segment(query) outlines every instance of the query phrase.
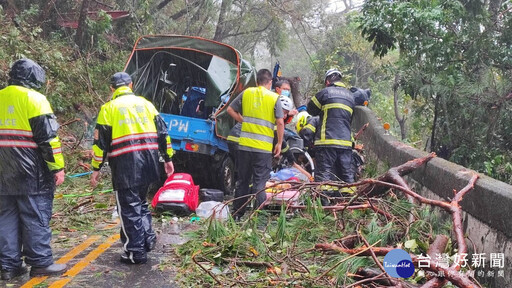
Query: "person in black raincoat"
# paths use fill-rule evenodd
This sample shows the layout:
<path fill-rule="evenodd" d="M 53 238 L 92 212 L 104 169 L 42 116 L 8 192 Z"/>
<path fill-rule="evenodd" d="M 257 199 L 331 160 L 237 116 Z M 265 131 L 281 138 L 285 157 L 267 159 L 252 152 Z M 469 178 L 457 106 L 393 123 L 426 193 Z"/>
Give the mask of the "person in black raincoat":
<path fill-rule="evenodd" d="M 66 265 L 54 263 L 50 242 L 51 236 L 50 222 L 55 188 L 65 180 L 64 161 L 57 132 L 59 125 L 46 97 L 35 90 L 41 88 L 45 81 L 45 71 L 36 63 L 29 59 L 21 59 L 14 63 L 9 73 L 9 85 L 0 91 L 0 252 L 1 280 L 9 280 L 25 273 L 29 270 L 23 264 L 22 255 L 25 255 L 25 263 L 31 265 L 31 276 L 60 274 L 66 270 Z"/>
<path fill-rule="evenodd" d="M 92 165 L 94 170 L 91 179 L 91 186 L 96 187 L 100 169 L 107 158 L 112 171 L 112 180 L 117 202 L 117 209 L 121 222 L 121 240 L 123 244 L 123 251 L 120 261 L 127 264 L 141 264 L 147 262 L 147 252 L 153 250 L 156 244 L 156 235 L 152 228 L 152 221 L 146 198 L 148 187 L 151 183 L 160 180 L 160 165 L 159 160 L 160 156 L 165 160 L 164 166 L 168 177 L 174 173 L 174 167 L 172 161 L 173 151 L 166 124 L 152 103 L 142 97 L 134 95 L 131 89 L 132 83 L 131 76 L 124 72 L 117 72 L 111 78 L 112 100 L 103 105 L 98 115 L 94 136 Z"/>
<path fill-rule="evenodd" d="M 324 82 L 326 87 L 312 97 L 307 106 L 307 112 L 313 116 L 319 116 L 319 125 L 316 129 L 314 142 L 316 162 L 315 181 L 319 182 L 333 180 L 341 180 L 347 183 L 354 183 L 354 175 L 351 164 L 352 160 L 352 150 L 353 144 L 351 138 L 351 125 L 353 109 L 356 104 L 354 96 L 341 82 L 342 76 L 341 72 L 335 69 L 330 69 L 325 73 Z"/>

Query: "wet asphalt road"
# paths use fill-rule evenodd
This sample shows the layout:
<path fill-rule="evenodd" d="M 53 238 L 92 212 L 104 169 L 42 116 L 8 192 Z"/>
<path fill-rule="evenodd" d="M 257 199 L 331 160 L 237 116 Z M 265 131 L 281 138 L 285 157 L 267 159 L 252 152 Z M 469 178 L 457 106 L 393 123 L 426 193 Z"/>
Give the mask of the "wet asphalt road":
<path fill-rule="evenodd" d="M 186 239 L 182 236 L 182 232 L 193 229 L 195 225 L 185 222 L 171 222 L 165 224 L 159 223 L 153 225 L 158 237 L 156 249 L 148 254 L 148 263 L 139 265 L 127 265 L 120 262 L 121 248 L 121 243 L 119 239 L 119 226 L 114 224 L 109 227 L 104 227 L 101 234 L 80 236 L 81 239 L 70 247 L 62 247 L 58 244 L 53 244 L 54 257 L 58 263 L 67 263 L 69 269 L 64 275 L 45 278 L 43 277 L 31 278 L 28 273 L 10 281 L 0 281 L 0 287 L 48 287 L 52 288 L 65 287 L 71 288 L 78 287 L 124 288 L 151 287 L 179 287 L 174 280 L 179 263 L 174 251 L 177 246 L 185 243 Z"/>

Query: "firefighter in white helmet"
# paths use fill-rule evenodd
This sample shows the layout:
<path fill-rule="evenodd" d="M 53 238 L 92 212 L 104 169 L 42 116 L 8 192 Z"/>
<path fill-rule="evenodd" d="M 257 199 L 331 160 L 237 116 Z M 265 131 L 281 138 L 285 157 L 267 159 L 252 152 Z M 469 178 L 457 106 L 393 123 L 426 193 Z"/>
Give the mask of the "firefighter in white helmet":
<path fill-rule="evenodd" d="M 355 105 L 354 97 L 341 81 L 342 77 L 341 72 L 336 69 L 330 69 L 325 73 L 324 82 L 326 87 L 312 97 L 308 104 L 307 109 L 308 113 L 314 116 L 319 116 L 319 124 L 316 128 L 315 138 L 314 143 L 316 151 L 315 155 L 316 161 L 315 181 L 319 182 L 333 180 L 341 180 L 347 183 L 354 183 L 354 178 L 351 165 L 352 157 L 351 125 L 353 109 Z"/>

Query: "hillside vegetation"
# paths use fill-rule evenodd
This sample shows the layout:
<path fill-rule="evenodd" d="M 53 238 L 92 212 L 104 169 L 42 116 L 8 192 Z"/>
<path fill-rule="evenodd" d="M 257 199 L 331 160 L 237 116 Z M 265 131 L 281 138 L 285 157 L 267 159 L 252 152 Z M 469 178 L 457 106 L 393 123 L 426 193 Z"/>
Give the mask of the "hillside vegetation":
<path fill-rule="evenodd" d="M 509 83 L 504 78 L 509 70 L 484 70 L 490 85 L 478 92 L 479 81 L 472 85 L 460 85 L 465 78 L 450 79 L 445 73 L 433 78 L 430 86 L 422 82 L 425 75 L 419 75 L 416 83 L 404 76 L 413 76 L 404 60 L 398 51 L 380 50 L 382 58 L 373 57 L 372 45 L 358 34 L 364 19 L 345 15 L 336 22 L 332 21 L 335 15 L 309 14 L 309 19 L 325 33 L 312 33 L 316 28 L 309 27 L 292 16 L 293 6 L 278 5 L 272 1 L 246 1 L 250 4 L 260 4 L 274 13 L 269 16 L 277 25 L 260 28 L 255 18 L 251 18 L 251 33 L 235 28 L 233 19 L 219 20 L 224 26 L 217 29 L 206 23 L 219 8 L 221 15 L 241 18 L 238 7 L 217 7 L 210 1 L 192 1 L 202 7 L 183 20 L 178 12 L 189 7 L 166 7 L 169 17 L 176 16 L 176 21 L 164 27 L 165 11 L 153 1 L 133 1 L 141 4 L 125 22 L 114 24 L 109 16 L 100 11 L 98 20 L 86 20 L 84 38 L 77 42 L 77 31 L 56 26 L 47 27 L 48 22 L 34 21 L 44 15 L 45 1 L 19 1 L 24 3 L 26 9 L 0 11 L 0 86 L 6 86 L 10 64 L 22 57 L 32 58 L 45 68 L 48 80 L 42 91 L 49 99 L 62 127 L 59 133 L 64 146 L 67 175 L 87 171 L 94 119 L 99 107 L 110 98 L 109 79 L 113 72 L 122 70 L 136 36 L 158 31 L 216 38 L 235 45 L 237 40 L 247 53 L 255 58 L 257 46 L 275 39 L 275 45 L 266 46 L 271 57 L 276 57 L 285 47 L 286 39 L 305 50 L 287 55 L 284 74 L 295 75 L 291 67 L 310 67 L 309 80 L 303 80 L 304 98 L 310 96 L 320 88 L 322 75 L 326 68 L 337 67 L 346 75 L 345 80 L 354 86 L 373 89 L 371 107 L 386 121 L 395 123 L 393 133 L 420 148 L 442 151 L 444 135 L 451 135 L 449 142 L 460 146 L 449 146 L 445 157 L 466 156 L 461 163 L 506 181 L 511 181 L 512 169 L 510 165 L 510 99 L 506 98 Z M 403 196 L 417 195 L 405 185 L 378 183 L 373 178 L 384 172 L 371 167 L 376 163 L 367 163 L 366 179 L 356 185 L 371 191 L 378 186 L 384 186 L 378 198 L 347 194 L 335 203 L 339 206 L 326 210 L 318 203 L 321 187 L 316 184 L 295 188 L 303 192 L 302 205 L 292 208 L 283 206 L 273 213 L 269 211 L 254 213 L 237 224 L 230 219 L 225 225 L 213 220 L 200 219 L 201 229 L 193 232 L 189 244 L 173 250 L 182 261 L 161 264 L 171 266 L 181 263 L 181 284 L 186 287 L 197 286 L 211 287 L 223 284 L 244 287 L 290 286 L 321 287 L 362 283 L 361 277 L 384 281 L 393 286 L 399 285 L 378 270 L 385 249 L 400 247 L 415 255 L 424 255 L 438 238 L 447 240 L 435 250 L 451 256 L 466 252 L 464 241 L 448 241 L 447 235 L 454 233 L 464 239 L 459 208 L 453 209 L 454 221 L 446 221 L 435 206 L 446 209 L 450 204 L 438 201 L 432 206 L 416 204 Z M 110 217 L 115 202 L 107 175 L 95 192 L 87 187 L 87 178 L 68 178 L 56 193 L 54 224 L 56 234 L 68 230 L 88 232 L 95 228 L 95 223 Z M 458 87 L 475 88 L 468 93 L 463 90 L 449 95 L 445 103 L 431 97 L 451 90 L 442 79 Z M 440 277 L 428 280 L 424 272 L 419 270 L 409 282 L 416 284 L 445 281 Z M 455 198 L 453 205 L 472 188 L 478 177 L 474 174 L 472 180 Z M 460 278 L 448 280 L 474 284 L 467 275 L 471 274 L 468 266 Z M 371 6 L 367 6 L 365 27 L 371 27 Z M 492 92 L 501 102 L 479 97 Z M 284 38 L 282 29 L 295 34 L 293 39 Z M 427 145 L 429 136 L 438 137 L 436 144 Z M 428 199 L 418 196 L 420 203 L 432 203 Z M 406 30 L 394 32 L 407 39 Z M 297 4 L 314 4 L 307 1 L 291 1 Z M 496 122 L 492 127 L 483 115 Z M 447 108 L 460 110 L 461 114 L 454 114 Z M 169 220 L 166 214 L 154 218 Z M 289 26 L 285 25 L 283 18 L 290 18 Z M 381 28 L 383 19 L 374 19 Z M 266 31 L 256 35 L 257 27 Z M 65 5 L 66 1 L 49 1 Z M 430 267 L 437 274 L 441 270 Z M 110 1 L 118 4 L 128 1 Z M 27 5 L 36 2 L 42 5 Z"/>
<path fill-rule="evenodd" d="M 267 1 L 253 0 L 241 2 L 224 0 L 168 1 L 145 0 L 141 1 L 109 0 L 105 1 L 25 0 L 21 1 L 0 1 L 0 33 L 0 85 L 5 85 L 10 64 L 22 57 L 32 58 L 46 68 L 49 80 L 43 92 L 49 99 L 63 127 L 62 132 L 72 148 L 87 142 L 94 116 L 109 96 L 108 79 L 113 72 L 122 70 L 135 40 L 142 35 L 160 33 L 199 36 L 233 45 L 257 68 L 271 68 L 277 59 L 281 63 L 283 75 L 301 77 L 301 96 L 304 100 L 315 94 L 322 86 L 322 75 L 327 69 L 335 67 L 342 71 L 347 85 L 373 89 L 369 107 L 384 121 L 391 124 L 390 133 L 418 148 L 508 183 L 512 183 L 512 100 L 512 49 L 512 22 L 510 1 L 402 1 L 370 0 L 334 11 L 326 11 L 324 1 L 295 0 L 289 1 Z M 69 15 L 78 25 L 78 29 L 64 28 L 59 23 Z M 113 19 L 107 11 L 120 11 L 128 17 Z"/>
<path fill-rule="evenodd" d="M 0 14 L 0 32 L 2 40 L 0 44 L 0 84 L 2 88 L 6 86 L 10 67 L 14 61 L 24 57 L 33 59 L 45 69 L 47 82 L 40 92 L 47 96 L 62 127 L 59 133 L 63 143 L 67 166 L 67 170 L 75 170 L 76 163 L 82 155 L 78 153 L 85 149 L 90 149 L 93 119 L 102 104 L 106 102 L 110 96 L 109 81 L 110 77 L 113 72 L 122 70 L 129 52 L 112 49 L 105 52 L 93 51 L 83 53 L 71 46 L 69 39 L 58 33 L 46 38 L 41 37 L 42 30 L 40 26 L 16 20 L 31 17 L 31 11 L 27 10 L 13 19 L 4 14 Z"/>

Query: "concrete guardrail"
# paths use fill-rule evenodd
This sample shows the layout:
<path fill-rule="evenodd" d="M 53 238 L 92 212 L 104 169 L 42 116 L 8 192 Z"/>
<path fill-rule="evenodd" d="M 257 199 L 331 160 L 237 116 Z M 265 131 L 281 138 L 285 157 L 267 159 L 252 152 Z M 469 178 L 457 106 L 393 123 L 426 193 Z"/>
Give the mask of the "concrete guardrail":
<path fill-rule="evenodd" d="M 512 186 L 479 173 L 480 177 L 476 183 L 474 189 L 468 192 L 462 200 L 461 205 L 464 211 L 464 229 L 469 239 L 468 246 L 472 251 L 473 244 L 476 248 L 476 253 L 483 253 L 482 257 L 486 257 L 487 262 L 484 269 L 476 270 L 475 275 L 480 282 L 485 284 L 489 287 L 512 287 Z M 428 155 L 428 153 L 417 149 L 401 142 L 391 135 L 386 135 L 381 123 L 368 107 L 355 107 L 352 125 L 353 131 L 358 131 L 364 124 L 369 123 L 369 127 L 363 133 L 359 139 L 365 146 L 365 153 L 369 153 L 391 167 L 397 166 L 410 160 Z M 413 172 L 408 178 L 415 181 L 415 191 L 426 197 L 440 199 L 449 199 L 454 196 L 453 189 L 458 191 L 467 185 L 471 177 L 469 169 L 437 157 Z M 491 263 L 491 252 L 505 257 L 502 267 L 497 267 L 498 262 Z M 471 259 L 468 255 L 468 265 L 472 264 Z"/>

